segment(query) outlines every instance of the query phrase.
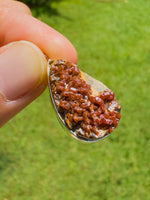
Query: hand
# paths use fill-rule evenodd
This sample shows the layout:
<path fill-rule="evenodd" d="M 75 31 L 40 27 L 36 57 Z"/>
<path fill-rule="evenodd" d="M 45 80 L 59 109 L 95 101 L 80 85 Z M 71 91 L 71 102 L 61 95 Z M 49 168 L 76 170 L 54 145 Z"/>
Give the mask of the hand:
<path fill-rule="evenodd" d="M 49 58 L 56 59 L 60 58 L 68 60 L 75 63 L 77 62 L 77 55 L 75 50 L 71 43 L 62 35 L 47 25 L 36 19 L 32 17 L 30 9 L 27 6 L 20 2 L 9 0 L 0 0 L 0 127 L 16 114 L 20 111 L 36 98 L 43 92 L 47 85 L 47 61 L 44 54 Z"/>

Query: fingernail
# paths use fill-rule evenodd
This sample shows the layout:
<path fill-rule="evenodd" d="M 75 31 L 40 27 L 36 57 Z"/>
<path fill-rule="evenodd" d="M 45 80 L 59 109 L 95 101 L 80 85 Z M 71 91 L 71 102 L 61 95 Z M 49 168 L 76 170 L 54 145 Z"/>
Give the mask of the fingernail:
<path fill-rule="evenodd" d="M 11 43 L 13 44 L 9 46 L 7 50 L 3 52 L 0 56 L 0 93 L 1 93 L 9 100 L 15 100 L 23 96 L 37 87 L 46 79 L 46 70 L 47 62 L 45 57 L 38 47 L 33 44 L 29 42 L 23 41 L 18 41 L 20 42 Z"/>

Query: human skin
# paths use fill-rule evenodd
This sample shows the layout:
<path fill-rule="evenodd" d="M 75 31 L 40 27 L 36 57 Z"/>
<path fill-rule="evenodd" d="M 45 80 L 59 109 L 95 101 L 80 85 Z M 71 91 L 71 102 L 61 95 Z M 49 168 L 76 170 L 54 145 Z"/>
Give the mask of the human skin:
<path fill-rule="evenodd" d="M 54 59 L 65 59 L 74 63 L 77 63 L 77 54 L 75 49 L 71 43 L 63 35 L 59 33 L 55 30 L 42 22 L 33 17 L 29 8 L 24 4 L 20 2 L 11 0 L 0 0 L 0 127 L 6 123 L 10 119 L 19 112 L 42 93 L 45 89 L 47 85 L 47 61 L 45 55 L 49 58 Z"/>

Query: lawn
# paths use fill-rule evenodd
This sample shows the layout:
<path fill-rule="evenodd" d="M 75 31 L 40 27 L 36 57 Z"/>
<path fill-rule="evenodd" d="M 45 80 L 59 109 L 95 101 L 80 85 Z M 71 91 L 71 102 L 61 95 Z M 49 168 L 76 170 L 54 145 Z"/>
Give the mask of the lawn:
<path fill-rule="evenodd" d="M 110 136 L 103 140 L 96 143 L 88 144 L 82 143 L 69 136 L 62 128 L 57 120 L 50 101 L 47 89 L 42 95 L 19 114 L 0 130 L 0 200 L 150 200 L 150 128 L 148 119 L 150 115 L 150 21 L 149 13 L 150 9 L 150 1 L 146 0 L 129 0 L 125 3 L 123 0 L 106 2 L 97 0 L 65 0 L 53 4 L 53 11 L 41 8 L 40 14 L 33 10 L 33 14 L 39 17 L 43 21 L 65 35 L 74 45 L 78 53 L 78 64 L 80 68 L 105 84 L 115 92 L 116 96 L 122 107 L 122 118 L 117 128 Z"/>

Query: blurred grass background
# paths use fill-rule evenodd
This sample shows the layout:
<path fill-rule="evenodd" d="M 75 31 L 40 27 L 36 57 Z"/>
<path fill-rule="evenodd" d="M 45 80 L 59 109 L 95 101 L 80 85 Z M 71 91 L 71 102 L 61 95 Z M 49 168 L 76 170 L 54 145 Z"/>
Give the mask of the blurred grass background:
<path fill-rule="evenodd" d="M 32 8 L 33 15 L 37 17 L 63 34 L 73 43 L 78 53 L 78 64 L 80 68 L 110 87 L 115 92 L 116 96 L 122 107 L 122 118 L 116 130 L 107 138 L 99 142 L 91 144 L 86 144 L 79 142 L 68 136 L 58 123 L 49 98 L 48 90 L 19 114 L 0 130 L 0 200 L 91 200 L 150 200 L 150 128 L 149 124 L 150 108 L 150 94 L 150 20 L 149 15 L 150 5 L 150 1 L 144 0 L 113 1 L 108 2 L 96 0 L 62 0 L 60 1 L 54 1 Z"/>

